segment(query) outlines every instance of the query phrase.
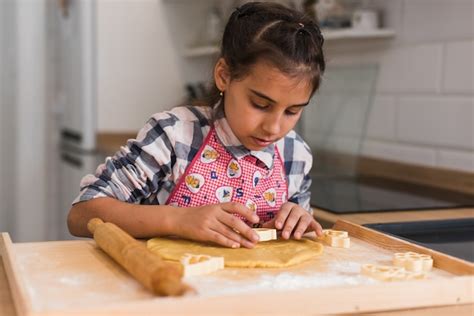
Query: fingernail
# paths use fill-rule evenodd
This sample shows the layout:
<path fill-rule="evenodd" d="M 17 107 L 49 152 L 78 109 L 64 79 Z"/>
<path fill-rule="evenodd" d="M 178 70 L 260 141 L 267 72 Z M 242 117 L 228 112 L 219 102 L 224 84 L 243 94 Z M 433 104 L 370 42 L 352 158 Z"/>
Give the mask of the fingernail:
<path fill-rule="evenodd" d="M 295 233 L 295 238 L 300 239 L 301 238 L 301 234 L 299 233 Z"/>
<path fill-rule="evenodd" d="M 232 246 L 232 248 L 237 249 L 235 248 L 239 248 L 240 245 L 236 243 L 235 242 Z"/>
<path fill-rule="evenodd" d="M 260 219 L 259 218 L 257 215 L 253 215 L 253 217 L 252 218 L 255 223 L 258 223 Z"/>
<path fill-rule="evenodd" d="M 259 237 L 258 234 L 254 234 L 252 235 L 252 239 L 254 242 L 258 242 L 259 241 Z"/>
<path fill-rule="evenodd" d="M 283 237 L 286 239 L 290 238 L 289 237 L 289 232 L 285 231 L 284 233 L 283 231 Z"/>
<path fill-rule="evenodd" d="M 277 229 L 281 229 L 282 225 L 283 224 L 279 221 L 278 220 L 275 224 L 275 226 Z"/>

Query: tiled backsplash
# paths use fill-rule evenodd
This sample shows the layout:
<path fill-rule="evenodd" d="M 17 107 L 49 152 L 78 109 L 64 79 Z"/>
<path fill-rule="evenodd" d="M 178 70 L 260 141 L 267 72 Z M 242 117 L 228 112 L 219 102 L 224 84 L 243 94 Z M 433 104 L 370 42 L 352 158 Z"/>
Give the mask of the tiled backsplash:
<path fill-rule="evenodd" d="M 306 110 L 302 124 L 303 136 L 316 154 L 315 167 L 313 171 L 320 172 L 326 172 L 333 169 L 331 163 L 324 165 L 324 161 L 318 159 L 318 151 L 341 151 L 355 157 L 360 154 L 366 132 L 367 120 L 373 100 L 374 92 L 378 69 L 376 65 L 348 65 L 344 66 L 334 66 L 328 67 L 323 86 Z"/>
<path fill-rule="evenodd" d="M 328 43 L 326 52 L 329 63 L 326 78 L 331 78 L 331 66 L 354 65 L 376 63 L 379 67 L 373 103 L 367 114 L 367 131 L 362 150 L 364 155 L 417 164 L 474 172 L 474 0 L 396 0 L 384 1 L 372 1 L 373 5 L 384 10 L 385 26 L 397 31 L 396 39 L 380 42 L 349 42 L 334 44 Z M 358 110 L 360 102 L 354 99 L 353 113 L 347 112 L 349 121 L 344 122 L 345 127 L 332 141 L 338 143 L 335 147 L 344 151 L 359 136 L 346 134 L 351 125 L 358 126 L 361 119 Z M 320 96 L 316 98 L 316 102 L 338 103 L 337 98 L 346 98 L 356 86 L 361 86 L 357 81 L 347 81 L 339 87 L 340 95 L 329 100 L 323 86 Z M 308 110 L 305 121 L 324 125 L 332 114 Z"/>

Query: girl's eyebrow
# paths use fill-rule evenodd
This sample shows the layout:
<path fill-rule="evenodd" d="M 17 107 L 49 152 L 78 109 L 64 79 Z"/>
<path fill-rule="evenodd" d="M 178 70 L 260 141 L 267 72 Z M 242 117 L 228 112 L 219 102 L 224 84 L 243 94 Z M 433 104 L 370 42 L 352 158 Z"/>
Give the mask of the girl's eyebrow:
<path fill-rule="evenodd" d="M 264 94 L 255 90 L 251 89 L 249 89 L 253 94 L 257 96 L 267 100 L 272 103 L 277 103 L 277 102 Z M 309 100 L 308 102 L 300 104 L 296 104 L 289 107 L 301 107 L 305 106 L 309 104 Z"/>

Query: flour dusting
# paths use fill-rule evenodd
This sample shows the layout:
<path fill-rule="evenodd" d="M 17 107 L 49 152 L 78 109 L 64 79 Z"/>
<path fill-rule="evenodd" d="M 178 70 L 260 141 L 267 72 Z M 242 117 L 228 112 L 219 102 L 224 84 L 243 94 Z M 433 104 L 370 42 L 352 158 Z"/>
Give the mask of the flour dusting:
<path fill-rule="evenodd" d="M 229 295 L 243 293 L 248 293 L 266 291 L 282 291 L 329 287 L 347 285 L 373 284 L 379 282 L 361 275 L 360 274 L 360 264 L 355 262 L 337 262 L 324 272 L 314 272 L 314 271 L 303 273 L 299 272 L 261 273 L 255 274 L 255 278 L 240 280 L 236 278 L 241 272 L 238 270 L 226 271 L 227 277 L 223 277 L 223 274 L 191 277 L 184 280 L 198 289 L 201 296 L 210 296 Z"/>

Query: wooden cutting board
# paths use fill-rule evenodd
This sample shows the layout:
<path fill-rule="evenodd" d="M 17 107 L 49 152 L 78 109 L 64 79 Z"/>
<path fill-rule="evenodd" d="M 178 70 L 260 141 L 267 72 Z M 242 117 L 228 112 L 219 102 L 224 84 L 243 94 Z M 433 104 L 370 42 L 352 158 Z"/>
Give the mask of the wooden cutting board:
<path fill-rule="evenodd" d="M 18 315 L 58 315 L 75 312 L 107 315 L 111 313 L 119 313 L 123 315 L 135 315 L 139 313 L 179 314 L 215 313 L 222 314 L 262 313 L 289 314 L 364 312 L 469 303 L 473 303 L 474 265 L 465 261 L 406 242 L 348 222 L 338 221 L 332 229 L 348 231 L 351 238 L 351 249 L 325 247 L 323 255 L 306 263 L 286 269 L 226 269 L 210 275 L 190 277 L 184 281 L 197 289 L 198 295 L 176 298 L 164 298 L 154 297 L 110 258 L 98 248 L 93 240 L 23 243 L 12 244 L 8 234 L 3 233 L 0 242 L 0 248 Z M 391 282 L 376 281 L 360 275 L 360 264 L 369 263 L 390 265 L 393 252 L 414 251 L 431 255 L 435 262 L 435 267 L 426 280 Z"/>

